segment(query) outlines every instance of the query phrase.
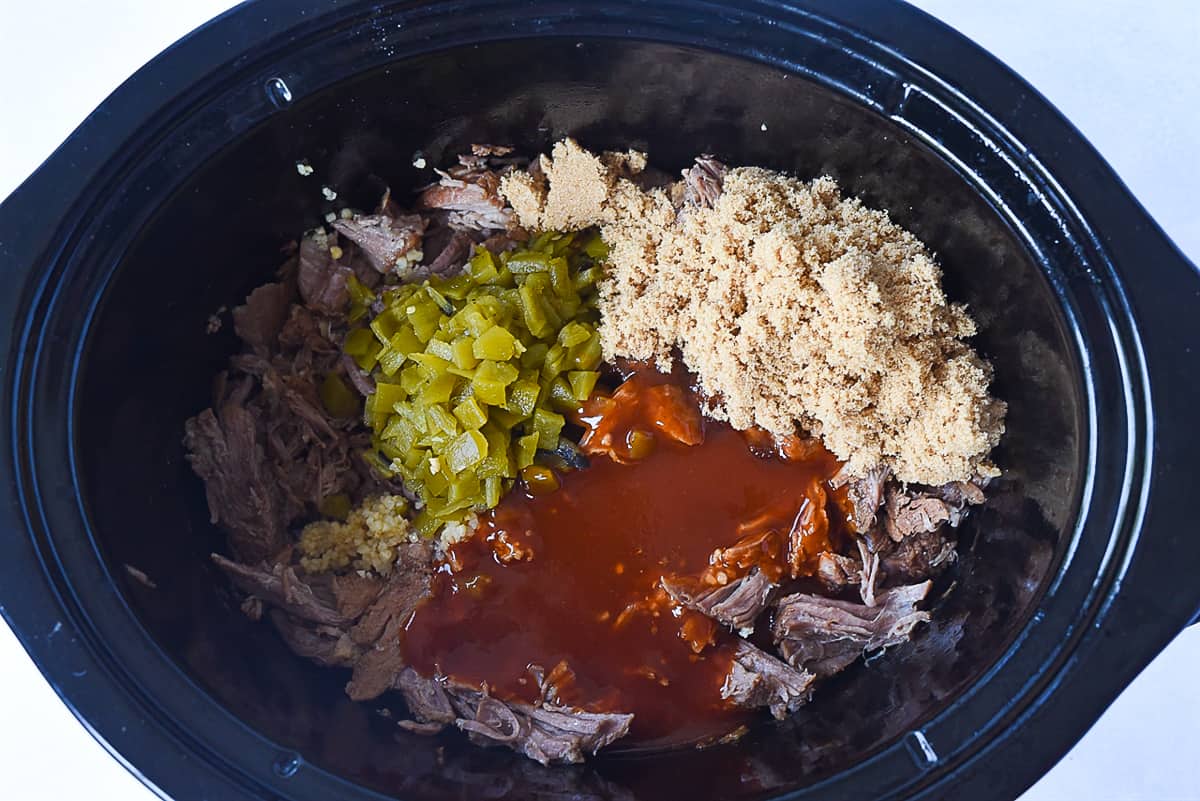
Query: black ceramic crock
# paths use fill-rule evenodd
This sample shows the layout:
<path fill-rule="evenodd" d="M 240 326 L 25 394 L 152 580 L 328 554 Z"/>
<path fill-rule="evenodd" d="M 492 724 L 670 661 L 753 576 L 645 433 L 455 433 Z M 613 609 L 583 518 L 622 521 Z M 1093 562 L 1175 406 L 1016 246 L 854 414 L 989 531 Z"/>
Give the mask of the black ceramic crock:
<path fill-rule="evenodd" d="M 147 783 L 175 799 L 718 798 L 1010 798 L 1052 765 L 1200 608 L 1200 543 L 1193 518 L 1200 340 L 1200 278 L 1077 131 L 1025 83 L 970 42 L 911 7 L 891 2 L 567 2 L 494 0 L 400 3 L 260 0 L 237 8 L 178 43 L 119 88 L 0 209 L 0 376 L 5 425 L 0 430 L 0 610 L 61 697 L 100 741 Z M 473 750 L 452 736 L 429 740 L 395 732 L 391 702 L 355 706 L 340 691 L 346 677 L 292 657 L 268 628 L 245 620 L 205 554 L 222 546 L 181 452 L 181 421 L 207 404 L 210 379 L 236 346 L 230 331 L 206 334 L 207 318 L 270 276 L 281 245 L 343 201 L 369 207 L 386 184 L 400 190 L 422 180 L 410 162 L 418 149 L 435 164 L 474 140 L 539 149 L 566 134 L 592 147 L 645 147 L 659 165 L 678 170 L 698 151 L 811 176 L 827 174 L 919 235 L 939 254 L 950 295 L 969 304 L 982 329 L 975 343 L 996 365 L 995 391 L 1010 402 L 1009 431 L 996 456 L 1006 478 L 964 534 L 957 568 L 939 583 L 933 621 L 915 640 L 829 682 L 792 722 L 761 725 L 736 745 L 658 754 L 614 753 L 584 767 L 545 769 L 503 752 Z M 307 179 L 293 165 L 304 158 L 317 170 Z M 341 193 L 336 205 L 321 196 L 322 183 Z"/>

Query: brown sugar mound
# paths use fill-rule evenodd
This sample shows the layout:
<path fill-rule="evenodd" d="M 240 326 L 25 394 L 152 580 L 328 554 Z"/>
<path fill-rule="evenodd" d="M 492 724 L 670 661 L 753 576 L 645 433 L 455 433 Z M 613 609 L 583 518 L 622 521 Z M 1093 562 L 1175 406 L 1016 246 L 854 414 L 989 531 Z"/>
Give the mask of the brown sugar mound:
<path fill-rule="evenodd" d="M 598 224 L 610 251 L 610 268 L 600 287 L 601 333 L 605 356 L 654 361 L 660 369 L 669 369 L 676 348 L 708 398 L 707 414 L 742 430 L 756 424 L 778 434 L 794 433 L 797 425 L 817 436 L 858 475 L 883 462 L 903 481 L 935 485 L 997 472 L 986 458 L 1003 433 L 1005 405 L 987 393 L 992 369 L 961 339 L 975 334 L 975 325 L 962 306 L 949 304 L 940 286 L 941 272 L 922 242 L 890 221 L 887 214 L 843 197 L 830 177 L 807 182 L 756 167 L 729 170 L 711 207 L 683 202 L 681 187 L 643 190 L 630 179 L 646 165 L 640 154 L 593 154 L 566 139 L 529 171 L 508 176 L 501 187 L 523 226 L 537 230 L 573 230 Z"/>

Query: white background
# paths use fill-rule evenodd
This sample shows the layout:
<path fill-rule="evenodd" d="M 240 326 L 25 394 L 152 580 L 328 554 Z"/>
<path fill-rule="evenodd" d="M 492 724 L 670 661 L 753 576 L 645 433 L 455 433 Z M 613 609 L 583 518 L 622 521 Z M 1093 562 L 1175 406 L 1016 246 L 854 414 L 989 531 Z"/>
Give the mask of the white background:
<path fill-rule="evenodd" d="M 1055 103 L 1091 140 L 1186 254 L 1200 263 L 1200 218 L 1196 198 L 1200 183 L 1200 6 L 1192 0 L 1141 2 L 1134 0 L 1017 0 L 985 3 L 972 0 L 921 0 L 915 4 L 951 24 L 1005 61 Z M 12 191 L 114 87 L 170 43 L 233 4 L 223 0 L 71 0 L 52 2 L 0 0 L 0 164 L 0 198 Z M 1181 635 L 1131 686 L 1068 757 L 1024 796 L 1022 801 L 1200 799 L 1200 626 Z M 0 624 L 0 798 L 21 801 L 85 798 L 95 801 L 140 801 L 153 797 L 87 734 L 50 690 L 9 631 Z"/>

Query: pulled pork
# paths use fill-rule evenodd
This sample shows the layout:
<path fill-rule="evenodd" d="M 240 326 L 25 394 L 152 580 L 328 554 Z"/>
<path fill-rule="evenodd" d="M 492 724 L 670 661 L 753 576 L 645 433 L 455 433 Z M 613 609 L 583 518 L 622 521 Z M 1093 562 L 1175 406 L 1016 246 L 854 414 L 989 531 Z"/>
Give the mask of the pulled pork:
<path fill-rule="evenodd" d="M 633 719 L 633 715 L 616 713 L 595 713 L 543 703 L 537 706 L 520 702 L 504 701 L 491 696 L 483 689 L 473 688 L 443 677 L 426 678 L 407 668 L 399 677 L 398 685 L 416 722 L 404 724 L 405 728 L 423 734 L 434 734 L 450 724 L 465 732 L 478 745 L 508 747 L 542 764 L 583 762 L 585 754 L 592 754 L 626 734 Z"/>
<path fill-rule="evenodd" d="M 815 678 L 814 674 L 790 666 L 743 640 L 738 640 L 733 663 L 721 689 L 721 696 L 739 706 L 745 708 L 767 707 L 775 718 L 780 719 L 795 711 L 809 699 L 811 686 Z"/>
<path fill-rule="evenodd" d="M 800 593 L 782 598 L 778 603 L 773 631 L 774 640 L 785 660 L 795 668 L 810 671 L 818 677 L 827 677 L 842 670 L 866 652 L 885 648 L 907 640 L 916 624 L 929 620 L 928 613 L 915 609 L 928 593 L 932 583 L 927 582 L 881 591 L 875 607 Z"/>

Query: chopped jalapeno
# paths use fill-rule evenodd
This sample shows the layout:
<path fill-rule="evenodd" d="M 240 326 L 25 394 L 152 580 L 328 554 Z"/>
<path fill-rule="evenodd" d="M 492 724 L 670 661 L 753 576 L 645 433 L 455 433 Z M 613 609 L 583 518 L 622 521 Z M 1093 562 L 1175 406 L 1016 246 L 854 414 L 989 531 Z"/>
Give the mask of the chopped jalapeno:
<path fill-rule="evenodd" d="M 349 416 L 361 412 L 375 437 L 363 456 L 381 476 L 398 475 L 425 505 L 413 526 L 430 537 L 444 524 L 495 506 L 520 476 L 531 489 L 550 491 L 559 484 L 554 471 L 536 462 L 540 455 L 559 446 L 565 421 L 595 389 L 601 355 L 594 295 L 607 249 L 598 234 L 538 233 L 523 249 L 495 254 L 477 247 L 462 274 L 370 290 L 351 278 L 349 292 L 364 321 L 345 337 L 343 349 L 362 369 L 372 372 L 377 387 L 364 405 L 336 374 L 322 384 L 322 400 L 332 415 Z M 370 319 L 370 306 L 383 309 Z"/>

